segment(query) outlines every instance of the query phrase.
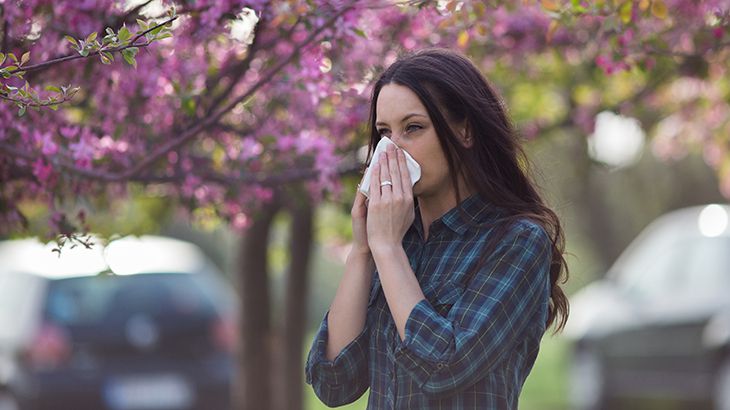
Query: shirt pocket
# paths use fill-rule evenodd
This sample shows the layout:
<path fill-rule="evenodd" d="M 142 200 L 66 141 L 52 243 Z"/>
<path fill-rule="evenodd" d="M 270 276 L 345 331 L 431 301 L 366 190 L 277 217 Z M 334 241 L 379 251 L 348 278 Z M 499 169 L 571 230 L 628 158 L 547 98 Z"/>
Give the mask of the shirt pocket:
<path fill-rule="evenodd" d="M 456 304 L 463 294 L 463 289 L 457 282 L 451 281 L 445 281 L 433 290 L 430 298 L 429 299 L 439 315 L 446 317 L 452 308 L 454 304 Z"/>

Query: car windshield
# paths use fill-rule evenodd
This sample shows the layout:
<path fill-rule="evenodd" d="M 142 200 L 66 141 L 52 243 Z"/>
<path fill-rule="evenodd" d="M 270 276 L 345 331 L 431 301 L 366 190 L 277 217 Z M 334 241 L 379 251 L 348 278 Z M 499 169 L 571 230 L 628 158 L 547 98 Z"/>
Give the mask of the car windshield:
<path fill-rule="evenodd" d="M 54 322 L 68 327 L 102 325 L 126 320 L 134 315 L 143 314 L 161 320 L 171 320 L 195 317 L 209 317 L 215 314 L 213 302 L 199 281 L 189 274 L 143 274 L 126 276 L 103 275 L 63 279 L 52 281 L 48 291 L 45 316 Z"/>
<path fill-rule="evenodd" d="M 700 297 L 722 292 L 730 286 L 730 237 L 694 237 L 678 238 L 654 237 L 652 242 L 644 245 L 623 264 L 619 283 L 624 290 L 637 296 L 653 298 L 658 297 L 695 296 Z"/>

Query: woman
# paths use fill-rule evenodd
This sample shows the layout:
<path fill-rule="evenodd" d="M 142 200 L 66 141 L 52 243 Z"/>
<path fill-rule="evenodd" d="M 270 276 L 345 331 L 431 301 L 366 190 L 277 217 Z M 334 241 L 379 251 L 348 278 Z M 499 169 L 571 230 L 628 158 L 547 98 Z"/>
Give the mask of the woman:
<path fill-rule="evenodd" d="M 552 325 L 563 328 L 569 305 L 557 281 L 565 269 L 563 233 L 557 216 L 545 204 L 523 168 L 526 159 L 500 99 L 469 59 L 448 50 L 430 49 L 399 59 L 382 74 L 374 86 L 370 113 L 370 152 L 384 135 L 395 142 L 373 167 L 368 199 L 358 191 L 352 210 L 353 246 L 334 299 L 313 342 L 306 365 L 306 379 L 323 402 L 332 407 L 355 401 L 370 387 L 368 409 L 516 409 L 520 390 L 536 359 L 542 334 Z M 403 151 L 408 152 L 422 167 L 421 179 L 412 187 Z"/>

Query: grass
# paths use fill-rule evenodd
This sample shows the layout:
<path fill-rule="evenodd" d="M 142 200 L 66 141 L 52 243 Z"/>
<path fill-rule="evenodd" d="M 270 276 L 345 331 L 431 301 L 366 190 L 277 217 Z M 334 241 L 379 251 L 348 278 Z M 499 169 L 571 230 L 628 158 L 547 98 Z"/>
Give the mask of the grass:
<path fill-rule="evenodd" d="M 567 398 L 567 372 L 568 354 L 567 343 L 563 339 L 546 334 L 543 339 L 540 353 L 533 369 L 524 386 L 520 399 L 519 410 L 562 410 L 568 408 Z M 329 409 L 315 395 L 311 386 L 305 385 L 305 410 L 320 410 Z M 367 390 L 360 399 L 349 405 L 337 408 L 349 410 L 362 410 L 366 408 L 368 392 Z M 307 340 L 307 350 L 313 337 L 312 333 Z"/>
<path fill-rule="evenodd" d="M 520 399 L 519 410 L 562 410 L 568 408 L 567 398 L 568 388 L 568 342 L 558 336 L 553 336 L 549 333 L 543 337 L 539 354 L 532 371 L 526 381 Z"/>

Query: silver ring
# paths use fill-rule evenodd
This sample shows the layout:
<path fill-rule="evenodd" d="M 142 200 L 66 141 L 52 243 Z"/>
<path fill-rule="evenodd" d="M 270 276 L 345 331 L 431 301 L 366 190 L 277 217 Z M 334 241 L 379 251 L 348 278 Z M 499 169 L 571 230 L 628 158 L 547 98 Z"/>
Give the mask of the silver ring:
<path fill-rule="evenodd" d="M 386 180 L 386 181 L 381 182 L 380 185 L 381 187 L 386 186 L 391 186 L 393 185 L 391 181 Z"/>

